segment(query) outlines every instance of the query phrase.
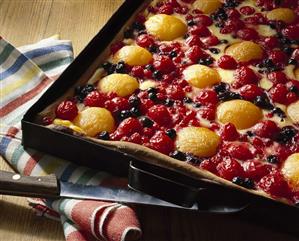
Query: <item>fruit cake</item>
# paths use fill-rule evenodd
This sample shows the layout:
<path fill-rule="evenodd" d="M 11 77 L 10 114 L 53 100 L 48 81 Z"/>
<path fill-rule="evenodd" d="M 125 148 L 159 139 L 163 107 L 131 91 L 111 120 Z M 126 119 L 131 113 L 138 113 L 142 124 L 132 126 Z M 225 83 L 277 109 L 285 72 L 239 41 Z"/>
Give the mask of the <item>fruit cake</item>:
<path fill-rule="evenodd" d="M 43 119 L 44 125 L 86 138 L 110 147 L 115 147 L 149 162 L 182 172 L 196 178 L 208 178 L 224 185 L 236 188 L 294 205 L 299 202 L 299 2 L 295 0 L 163 0 L 150 2 L 123 32 L 123 39 L 111 43 L 109 56 L 104 60 L 86 84 L 77 86 L 70 95 L 66 96 L 56 104 L 51 113 L 44 115 Z"/>

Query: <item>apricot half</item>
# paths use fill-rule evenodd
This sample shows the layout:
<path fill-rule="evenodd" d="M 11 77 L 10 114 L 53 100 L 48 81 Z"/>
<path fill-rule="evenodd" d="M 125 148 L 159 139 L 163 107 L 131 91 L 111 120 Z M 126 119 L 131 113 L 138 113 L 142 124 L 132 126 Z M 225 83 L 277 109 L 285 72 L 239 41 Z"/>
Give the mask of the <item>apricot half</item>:
<path fill-rule="evenodd" d="M 284 163 L 281 170 L 285 178 L 290 184 L 294 189 L 298 190 L 299 188 L 299 153 L 294 153 L 287 158 Z"/>
<path fill-rule="evenodd" d="M 142 66 L 148 64 L 152 59 L 152 54 L 146 49 L 139 46 L 124 46 L 115 54 L 114 58 L 116 62 L 123 61 L 129 65 L 133 66 L 136 65 L 140 65 Z"/>
<path fill-rule="evenodd" d="M 231 56 L 236 60 L 239 62 L 247 62 L 252 60 L 261 59 L 263 55 L 263 51 L 260 45 L 257 44 L 251 41 L 244 41 L 240 42 L 233 44 L 226 49 L 226 54 Z"/>

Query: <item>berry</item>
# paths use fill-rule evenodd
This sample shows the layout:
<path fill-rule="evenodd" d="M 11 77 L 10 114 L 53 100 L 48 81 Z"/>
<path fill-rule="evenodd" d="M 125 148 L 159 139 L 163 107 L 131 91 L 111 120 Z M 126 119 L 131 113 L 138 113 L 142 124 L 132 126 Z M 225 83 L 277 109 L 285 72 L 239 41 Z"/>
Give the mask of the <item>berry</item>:
<path fill-rule="evenodd" d="M 217 104 L 218 101 L 217 94 L 214 90 L 203 90 L 198 93 L 199 94 L 195 97 L 195 101 L 198 102 L 203 105 L 213 104 Z"/>
<path fill-rule="evenodd" d="M 172 152 L 168 155 L 171 157 L 182 161 L 185 161 L 186 157 L 185 153 L 184 153 L 180 151 L 176 150 Z"/>
<path fill-rule="evenodd" d="M 227 151 L 232 158 L 235 158 L 241 160 L 246 160 L 251 159 L 253 158 L 253 154 L 249 149 L 249 145 L 244 143 L 240 143 L 240 144 L 235 143 L 233 144 L 229 144 L 225 151 Z"/>
<path fill-rule="evenodd" d="M 192 26 L 190 29 L 190 33 L 193 35 L 195 35 L 199 37 L 206 37 L 211 35 L 211 33 L 207 27 L 203 25 L 195 25 L 197 26 Z"/>
<path fill-rule="evenodd" d="M 152 36 L 151 36 L 147 34 L 141 34 L 143 35 L 139 35 L 136 39 L 136 43 L 140 46 L 144 48 L 147 48 L 155 44 L 153 43 L 155 42 Z"/>
<path fill-rule="evenodd" d="M 203 44 L 201 41 L 200 37 L 196 35 L 193 35 L 191 36 L 186 39 L 186 43 L 189 47 L 194 46 L 202 46 Z"/>
<path fill-rule="evenodd" d="M 96 107 L 103 107 L 104 105 L 105 100 L 105 96 L 101 93 L 97 91 L 92 91 L 86 96 L 84 100 L 84 104 L 85 106 Z"/>
<path fill-rule="evenodd" d="M 223 55 L 217 62 L 217 64 L 220 68 L 225 69 L 236 69 L 237 67 L 237 63 L 234 58 L 228 55 Z"/>
<path fill-rule="evenodd" d="M 112 100 L 104 102 L 107 109 L 114 113 L 115 112 L 119 111 L 126 110 L 130 107 L 129 106 L 128 100 L 123 97 L 114 97 Z"/>
<path fill-rule="evenodd" d="M 56 111 L 56 116 L 61 119 L 66 120 L 72 120 L 76 117 L 78 113 L 78 109 L 76 103 L 72 101 L 68 100 L 64 100 L 66 101 L 63 101 L 57 106 Z"/>
<path fill-rule="evenodd" d="M 242 186 L 249 189 L 253 189 L 254 187 L 254 183 L 251 179 L 247 178 L 243 179 L 245 178 L 238 177 L 234 177 L 232 180 L 233 183 L 238 185 L 241 186 Z"/>
<path fill-rule="evenodd" d="M 164 133 L 172 139 L 174 139 L 176 136 L 176 131 L 173 129 L 169 129 Z"/>
<path fill-rule="evenodd" d="M 293 40 L 299 40 L 299 26 L 297 25 L 289 25 L 289 26 L 285 28 L 282 30 L 282 34 L 286 37 Z"/>
<path fill-rule="evenodd" d="M 243 163 L 243 167 L 245 174 L 245 176 L 250 178 L 256 181 L 259 181 L 261 178 L 269 173 L 269 166 L 262 163 L 262 162 L 255 160 L 251 160 Z"/>
<path fill-rule="evenodd" d="M 209 26 L 213 24 L 213 21 L 209 16 L 205 15 L 198 15 L 200 16 L 196 16 L 195 19 L 196 20 L 198 24 L 205 26 Z"/>
<path fill-rule="evenodd" d="M 206 47 L 214 46 L 219 44 L 219 40 L 215 35 L 211 35 L 211 36 L 206 37 L 202 39 L 202 41 Z"/>
<path fill-rule="evenodd" d="M 257 83 L 258 79 L 259 79 L 258 77 L 252 69 L 248 67 L 244 66 L 242 66 L 235 71 L 234 76 L 235 82 L 233 83 L 233 87 L 238 88 L 244 85 L 249 84 L 253 84 Z"/>
<path fill-rule="evenodd" d="M 248 84 L 243 86 L 242 86 L 239 91 L 240 94 L 243 98 L 247 100 L 252 101 L 258 96 L 262 96 L 264 92 L 262 91 L 264 90 L 256 85 L 252 84 Z"/>
<path fill-rule="evenodd" d="M 276 123 L 274 121 L 268 120 L 264 120 L 266 121 L 262 121 L 255 125 L 253 130 L 254 134 L 260 137 L 264 138 L 268 138 L 273 139 L 276 137 L 280 130 Z"/>
<path fill-rule="evenodd" d="M 229 9 L 225 12 L 227 12 L 227 14 L 230 19 L 235 19 L 233 18 L 237 19 L 241 16 L 238 10 L 236 9 Z"/>
<path fill-rule="evenodd" d="M 107 131 L 103 131 L 99 133 L 96 137 L 97 139 L 108 140 L 110 139 L 110 136 L 108 132 Z"/>
<path fill-rule="evenodd" d="M 285 84 L 288 80 L 288 79 L 285 73 L 280 71 L 274 71 L 276 72 L 272 72 L 267 75 L 268 79 L 275 84 L 280 84 L 278 83 Z"/>
<path fill-rule="evenodd" d="M 162 5 L 158 10 L 159 13 L 164 14 L 170 15 L 173 14 L 173 8 L 171 4 L 164 4 L 166 5 Z"/>
<path fill-rule="evenodd" d="M 89 84 L 88 84 L 84 86 L 79 86 L 75 88 L 75 94 L 77 98 L 81 103 L 87 95 L 94 90 L 95 90 L 95 87 L 93 85 Z"/>
<path fill-rule="evenodd" d="M 271 98 L 273 102 L 281 103 L 282 104 L 286 104 L 287 101 L 286 96 L 288 92 L 288 91 L 287 87 L 283 84 L 278 84 L 276 85 L 270 89 L 269 93 Z"/>
<path fill-rule="evenodd" d="M 148 110 L 148 116 L 153 120 L 159 124 L 168 126 L 171 122 L 171 118 L 170 114 L 167 109 L 164 105 L 156 105 L 152 107 Z"/>
<path fill-rule="evenodd" d="M 279 163 L 279 159 L 278 156 L 274 155 L 269 155 L 266 159 L 266 161 L 272 164 L 278 164 Z"/>
<path fill-rule="evenodd" d="M 193 46 L 187 50 L 186 55 L 192 62 L 196 62 L 200 59 L 205 57 L 207 55 L 200 47 L 195 45 L 196 46 Z"/>
<path fill-rule="evenodd" d="M 144 70 L 142 66 L 134 66 L 131 71 L 131 74 L 135 77 L 139 78 L 143 78 L 144 74 Z"/>
<path fill-rule="evenodd" d="M 231 180 L 236 176 L 244 177 L 244 172 L 242 167 L 239 163 L 239 162 L 234 159 L 228 157 L 218 164 L 216 168 L 220 176 L 228 180 Z"/>
<path fill-rule="evenodd" d="M 245 40 L 254 40 L 258 38 L 258 36 L 259 36 L 257 31 L 253 29 L 249 28 L 244 28 L 242 29 L 237 31 L 237 36 L 242 39 Z"/>
<path fill-rule="evenodd" d="M 152 120 L 145 116 L 144 116 L 139 119 L 139 120 L 143 126 L 144 127 L 152 127 L 154 123 Z"/>
<path fill-rule="evenodd" d="M 277 38 L 273 36 L 269 37 L 264 38 L 262 43 L 264 47 L 268 49 L 272 49 L 277 47 L 279 46 L 279 42 Z"/>
<path fill-rule="evenodd" d="M 110 50 L 113 55 L 114 54 L 120 49 L 124 46 L 124 43 L 120 41 L 119 41 L 117 42 L 116 42 L 112 44 L 111 43 Z"/>
<path fill-rule="evenodd" d="M 150 139 L 150 147 L 155 150 L 168 155 L 174 148 L 174 143 L 172 139 L 164 133 L 159 131 Z"/>
<path fill-rule="evenodd" d="M 142 130 L 142 126 L 139 121 L 136 118 L 130 117 L 121 122 L 118 127 L 116 131 L 117 134 L 121 136 L 128 136 L 136 132 L 140 132 Z"/>
<path fill-rule="evenodd" d="M 166 93 L 169 98 L 175 100 L 182 100 L 185 96 L 185 92 L 184 94 L 183 88 L 178 85 L 169 85 L 166 89 Z"/>
<path fill-rule="evenodd" d="M 175 69 L 175 66 L 170 57 L 166 56 L 158 56 L 153 63 L 154 68 L 157 70 L 161 71 L 161 73 L 166 74 L 170 73 L 171 72 Z"/>
<path fill-rule="evenodd" d="M 239 134 L 234 125 L 230 123 L 228 123 L 224 125 L 220 132 L 222 139 L 226 141 L 233 141 L 239 138 Z"/>
<path fill-rule="evenodd" d="M 42 124 L 46 126 L 47 125 L 49 125 L 53 123 L 53 119 L 51 117 L 45 116 L 42 118 Z"/>
<path fill-rule="evenodd" d="M 248 6 L 244 6 L 240 8 L 240 12 L 245 15 L 252 15 L 255 11 L 256 10 L 252 7 Z"/>
<path fill-rule="evenodd" d="M 277 141 L 281 143 L 286 143 L 292 139 L 297 133 L 298 132 L 294 127 L 290 126 L 286 126 L 282 128 L 279 133 L 277 137 Z"/>
<path fill-rule="evenodd" d="M 283 66 L 287 63 L 288 57 L 283 51 L 279 50 L 274 50 L 270 53 L 269 58 L 275 65 Z"/>
<path fill-rule="evenodd" d="M 258 187 L 265 191 L 265 192 L 270 194 L 271 196 L 278 197 L 283 197 L 290 198 L 291 192 L 287 183 L 282 174 L 277 171 L 274 171 L 270 173 L 262 178 L 258 183 Z"/>

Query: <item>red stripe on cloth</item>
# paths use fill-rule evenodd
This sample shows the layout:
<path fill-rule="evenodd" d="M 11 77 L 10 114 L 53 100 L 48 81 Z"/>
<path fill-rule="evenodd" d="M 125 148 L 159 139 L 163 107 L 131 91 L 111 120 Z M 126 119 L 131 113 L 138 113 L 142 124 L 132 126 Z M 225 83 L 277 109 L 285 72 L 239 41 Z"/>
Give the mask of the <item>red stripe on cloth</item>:
<path fill-rule="evenodd" d="M 93 215 L 96 210 L 102 207 L 105 209 L 105 206 L 110 204 L 106 202 L 85 200 L 77 203 L 76 203 L 72 209 L 70 218 L 83 230 L 85 230 L 91 233 L 93 233 L 92 232 L 94 228 L 91 222 L 93 221 Z"/>
<path fill-rule="evenodd" d="M 19 131 L 19 129 L 15 127 L 10 127 L 7 132 L 6 136 L 8 136 L 14 138 L 15 136 Z"/>
<path fill-rule="evenodd" d="M 33 169 L 41 158 L 45 155 L 43 154 L 38 152 L 36 153 L 30 157 L 26 163 L 25 168 L 24 166 L 23 174 L 29 176 L 31 173 Z"/>
<path fill-rule="evenodd" d="M 66 241 L 96 241 L 96 239 L 90 234 L 84 231 L 80 230 L 81 231 L 75 231 L 66 236 Z"/>
<path fill-rule="evenodd" d="M 103 232 L 104 236 L 110 240 L 117 240 L 121 241 L 128 240 L 138 240 L 141 236 L 142 232 L 141 234 L 140 224 L 133 209 L 130 209 L 132 208 L 125 206 L 121 206 L 123 207 L 118 207 L 116 210 L 112 211 L 106 219 L 103 225 Z M 124 232 L 126 232 L 125 236 Z"/>
<path fill-rule="evenodd" d="M 36 86 L 34 88 L 22 95 L 10 102 L 6 105 L 0 109 L 0 117 L 2 117 L 6 115 L 12 111 L 28 101 L 34 97 L 47 86 L 53 81 L 53 80 L 47 77 L 46 77 Z"/>

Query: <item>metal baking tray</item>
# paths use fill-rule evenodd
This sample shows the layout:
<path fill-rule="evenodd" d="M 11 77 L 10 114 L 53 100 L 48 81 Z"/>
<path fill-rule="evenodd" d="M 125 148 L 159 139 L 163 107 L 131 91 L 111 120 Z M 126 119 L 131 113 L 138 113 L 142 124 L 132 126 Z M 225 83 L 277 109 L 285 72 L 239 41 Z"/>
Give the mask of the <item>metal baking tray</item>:
<path fill-rule="evenodd" d="M 61 97 L 78 83 L 88 79 L 99 65 L 99 58 L 116 38 L 122 36 L 124 28 L 129 25 L 131 18 L 150 0 L 126 0 L 94 38 L 90 42 L 74 61 L 36 103 L 27 111 L 22 121 L 22 128 L 23 134 L 22 143 L 25 148 L 33 148 L 71 161 L 75 163 L 111 173 L 118 176 L 129 177 L 129 186 L 134 189 L 189 208 L 194 202 L 198 203 L 201 212 L 212 213 L 216 211 L 225 214 L 231 214 L 232 206 L 235 211 L 233 215 L 258 223 L 299 236 L 299 230 L 297 223 L 299 212 L 298 208 L 290 206 L 240 191 L 224 187 L 207 180 L 196 180 L 186 175 L 146 163 L 141 162 L 119 150 L 111 149 L 85 138 L 54 129 L 50 129 L 36 122 L 38 114 Z"/>

